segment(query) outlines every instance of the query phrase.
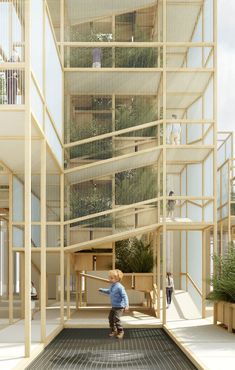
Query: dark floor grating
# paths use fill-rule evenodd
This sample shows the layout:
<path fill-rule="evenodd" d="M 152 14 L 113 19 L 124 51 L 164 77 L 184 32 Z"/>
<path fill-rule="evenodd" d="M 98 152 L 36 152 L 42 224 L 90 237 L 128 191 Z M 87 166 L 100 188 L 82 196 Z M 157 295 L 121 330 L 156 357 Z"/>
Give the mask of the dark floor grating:
<path fill-rule="evenodd" d="M 137 370 L 187 370 L 196 369 L 194 366 L 171 339 L 162 329 L 144 329 L 126 329 L 124 339 L 120 340 L 108 337 L 109 331 L 104 329 L 64 329 L 27 368 L 27 370 L 75 369 L 86 370 L 96 369 Z"/>

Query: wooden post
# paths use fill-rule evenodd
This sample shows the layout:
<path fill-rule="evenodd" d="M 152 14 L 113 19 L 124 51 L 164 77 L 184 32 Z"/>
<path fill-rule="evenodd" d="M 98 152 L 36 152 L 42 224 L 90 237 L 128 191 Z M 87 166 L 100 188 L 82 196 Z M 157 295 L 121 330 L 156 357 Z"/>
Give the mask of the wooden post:
<path fill-rule="evenodd" d="M 167 9 L 166 4 L 166 0 L 163 0 L 163 226 L 162 230 L 163 230 L 162 263 L 162 293 L 163 305 L 162 303 L 163 311 L 163 318 L 162 320 L 163 324 L 166 324 L 166 235 L 167 231 L 166 222 L 166 168 L 166 40 L 166 27 L 167 15 L 166 13 Z"/>
<path fill-rule="evenodd" d="M 154 230 L 153 235 L 153 287 L 155 283 L 156 285 L 157 275 L 157 260 L 156 262 L 157 256 L 157 234 L 156 230 Z M 155 289 L 153 289 L 153 303 L 155 304 L 157 298 L 155 293 Z"/>
<path fill-rule="evenodd" d="M 76 273 L 75 277 L 76 275 L 76 310 L 78 310 L 78 296 L 79 282 L 79 278 L 77 270 L 75 273 Z"/>
<path fill-rule="evenodd" d="M 21 319 L 24 319 L 24 301 L 25 297 L 24 284 L 25 286 L 24 279 L 24 258 L 25 260 L 24 252 L 20 253 L 20 290 L 21 308 Z"/>
<path fill-rule="evenodd" d="M 67 284 L 66 283 L 67 297 L 67 320 L 70 319 L 70 255 L 68 252 L 67 257 L 67 277 L 66 282 Z"/>
<path fill-rule="evenodd" d="M 112 269 L 115 269 L 116 253 L 115 250 L 115 242 L 113 242 L 112 245 Z"/>
<path fill-rule="evenodd" d="M 215 301 L 214 305 L 214 309 L 213 324 L 216 325 L 217 325 L 218 309 L 218 305 Z"/>
<path fill-rule="evenodd" d="M 9 324 L 12 324 L 14 319 L 13 310 L 13 253 L 12 249 L 13 245 L 13 229 L 12 225 L 13 217 L 13 176 L 11 172 L 9 175 L 9 242 L 8 246 L 9 250 L 9 259 L 8 263 L 9 263 L 8 269 L 9 269 L 8 273 L 9 279 L 8 277 L 9 291 Z"/>
<path fill-rule="evenodd" d="M 205 318 L 206 316 L 206 255 L 207 257 L 206 250 L 206 231 L 202 231 L 202 318 Z"/>
<path fill-rule="evenodd" d="M 231 304 L 228 309 L 229 310 L 228 321 L 228 332 L 231 333 L 233 332 L 233 307 Z"/>
<path fill-rule="evenodd" d="M 25 0 L 25 106 L 26 104 L 25 113 L 24 136 L 24 217 L 25 227 L 24 231 L 25 253 L 25 323 L 24 327 L 25 331 L 25 356 L 30 358 L 31 352 L 31 156 L 31 112 L 30 95 L 31 73 L 30 62 L 31 58 L 30 33 L 30 0 Z"/>
<path fill-rule="evenodd" d="M 213 249 L 214 255 L 217 251 L 217 0 L 213 0 L 213 32 L 214 52 L 213 56 L 214 68 L 214 76 L 213 87 L 214 85 L 213 94 L 213 116 L 214 122 L 213 143 L 214 147 L 213 154 L 213 190 L 214 200 L 213 204 L 214 208 L 213 217 L 214 226 L 213 231 Z"/>
<path fill-rule="evenodd" d="M 157 237 L 157 317 L 160 318 L 160 299 L 161 281 L 161 261 L 160 244 L 160 230 L 158 230 Z"/>
<path fill-rule="evenodd" d="M 40 196 L 41 216 L 40 214 L 41 222 L 41 265 L 40 269 L 41 273 L 40 278 L 40 287 L 41 285 L 40 294 L 40 298 L 41 320 L 41 342 L 44 343 L 46 342 L 46 288 L 45 290 L 46 284 L 46 140 L 42 138 L 41 143 L 41 171 L 40 192 Z"/>
<path fill-rule="evenodd" d="M 64 224 L 63 226 L 64 218 L 64 175 L 60 173 L 60 224 L 60 274 L 60 320 L 62 326 L 64 323 Z"/>
<path fill-rule="evenodd" d="M 83 306 L 82 305 L 82 276 L 83 275 L 79 274 L 79 307 Z"/>

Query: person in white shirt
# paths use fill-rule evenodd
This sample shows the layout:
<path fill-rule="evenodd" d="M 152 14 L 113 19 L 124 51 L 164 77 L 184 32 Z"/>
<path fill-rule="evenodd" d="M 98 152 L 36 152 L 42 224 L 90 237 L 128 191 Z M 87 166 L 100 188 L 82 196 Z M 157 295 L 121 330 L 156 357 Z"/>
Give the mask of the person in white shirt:
<path fill-rule="evenodd" d="M 171 123 L 167 123 L 166 128 L 166 144 L 171 144 L 171 137 L 172 129 L 172 125 Z"/>
<path fill-rule="evenodd" d="M 37 293 L 37 291 L 35 287 L 33 282 L 31 282 L 31 314 L 32 320 L 34 319 L 35 307 L 35 302 L 38 298 Z"/>
<path fill-rule="evenodd" d="M 174 146 L 174 144 L 178 145 L 180 144 L 181 130 L 181 124 L 179 123 L 174 123 L 172 124 L 171 137 L 171 144 L 173 144 Z M 177 115 L 173 114 L 172 117 L 172 118 L 176 120 L 177 119 Z"/>
<path fill-rule="evenodd" d="M 171 303 L 173 291 L 174 291 L 174 281 L 171 273 L 169 272 L 167 272 L 166 281 L 166 294 L 167 304 L 167 308 L 169 308 Z"/>

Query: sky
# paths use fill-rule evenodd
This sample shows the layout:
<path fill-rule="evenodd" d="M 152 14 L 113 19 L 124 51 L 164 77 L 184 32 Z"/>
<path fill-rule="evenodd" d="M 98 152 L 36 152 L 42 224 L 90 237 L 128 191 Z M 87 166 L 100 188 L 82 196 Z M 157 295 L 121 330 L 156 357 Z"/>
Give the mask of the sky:
<path fill-rule="evenodd" d="M 235 131 L 235 0 L 218 0 L 218 130 L 226 130 Z"/>

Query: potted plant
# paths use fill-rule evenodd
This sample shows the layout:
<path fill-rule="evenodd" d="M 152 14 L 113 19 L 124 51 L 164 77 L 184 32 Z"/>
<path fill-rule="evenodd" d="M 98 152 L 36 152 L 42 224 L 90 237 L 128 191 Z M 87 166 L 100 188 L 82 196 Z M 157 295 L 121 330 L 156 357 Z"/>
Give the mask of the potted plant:
<path fill-rule="evenodd" d="M 138 239 L 135 236 L 134 238 L 116 242 L 115 246 L 116 260 L 116 267 L 126 273 L 148 273 L 152 272 L 153 267 L 154 263 L 153 258 L 153 252 L 151 243 L 144 241 L 144 238 Z"/>
<path fill-rule="evenodd" d="M 215 302 L 214 311 L 214 322 L 220 321 L 222 323 L 227 326 L 230 333 L 235 327 L 235 247 L 233 243 L 228 245 L 227 252 L 222 256 L 216 255 L 213 257 L 214 265 L 214 273 L 212 278 L 210 282 L 214 290 L 209 294 L 207 298 Z"/>
<path fill-rule="evenodd" d="M 120 241 L 116 242 L 115 247 L 116 261 L 115 266 L 121 270 L 125 273 L 124 280 L 123 282 L 127 289 L 131 288 L 137 290 L 145 292 L 150 292 L 153 288 L 153 274 L 152 272 L 154 264 L 152 245 L 150 241 L 149 243 L 143 235 L 141 239 L 134 238 Z"/>

